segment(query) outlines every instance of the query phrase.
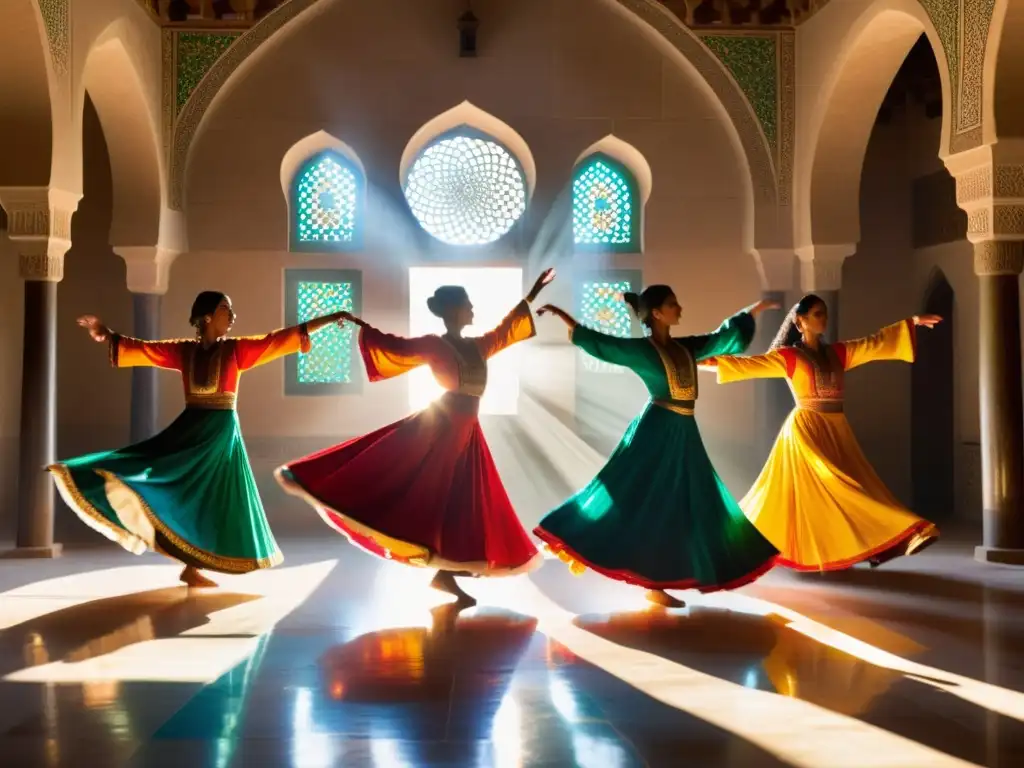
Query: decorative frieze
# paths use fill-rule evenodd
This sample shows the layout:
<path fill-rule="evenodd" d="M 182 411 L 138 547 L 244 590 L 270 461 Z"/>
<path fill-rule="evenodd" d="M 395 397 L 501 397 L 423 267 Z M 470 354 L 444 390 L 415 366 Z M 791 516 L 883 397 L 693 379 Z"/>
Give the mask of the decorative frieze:
<path fill-rule="evenodd" d="M 28 280 L 59 281 L 63 278 L 63 259 L 71 244 L 71 219 L 82 195 L 44 187 L 0 187 L 0 202 L 7 213 L 7 233 L 19 255 L 19 271 L 22 278 Z"/>
<path fill-rule="evenodd" d="M 71 32 L 69 6 L 70 0 L 37 0 L 46 32 L 54 72 L 57 76 L 62 77 L 67 74 L 70 60 L 71 48 Z"/>

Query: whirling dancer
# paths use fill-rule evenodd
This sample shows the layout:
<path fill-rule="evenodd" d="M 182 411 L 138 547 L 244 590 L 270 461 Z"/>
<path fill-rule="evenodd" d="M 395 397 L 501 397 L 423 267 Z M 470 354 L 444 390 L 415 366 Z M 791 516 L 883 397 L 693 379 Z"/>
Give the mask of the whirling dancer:
<path fill-rule="evenodd" d="M 629 368 L 643 380 L 652 399 L 630 426 L 603 468 L 589 485 L 543 519 L 534 533 L 577 573 L 588 567 L 611 578 L 646 587 L 648 600 L 671 608 L 684 604 L 665 589 L 695 589 L 706 592 L 737 587 L 752 581 L 772 567 L 777 550 L 748 522 L 716 473 L 706 452 L 693 412 L 698 396 L 697 363 L 708 356 L 746 350 L 754 335 L 756 315 L 775 304 L 762 301 L 728 319 L 713 334 L 672 338 L 669 329 L 680 322 L 681 308 L 671 287 L 653 284 L 640 295 L 626 294 L 625 299 L 652 333 L 649 338 L 616 338 L 585 328 L 560 308 L 545 305 L 537 312 L 557 315 L 570 329 L 571 342 L 599 360 Z"/>
<path fill-rule="evenodd" d="M 756 378 L 787 378 L 797 404 L 783 425 L 763 471 L 740 504 L 748 518 L 780 552 L 779 564 L 801 571 L 840 570 L 868 560 L 873 567 L 898 555 L 913 554 L 937 540 L 937 526 L 911 513 L 894 498 L 866 459 L 843 412 L 845 372 L 874 361 L 889 360 L 915 361 L 915 327 L 931 328 L 942 319 L 934 315 L 917 316 L 886 327 L 869 337 L 827 345 L 822 338 L 828 323 L 827 306 L 817 295 L 807 294 L 792 308 L 767 354 L 747 357 L 718 356 L 704 364 L 717 369 L 720 384 Z"/>
<path fill-rule="evenodd" d="M 328 524 L 366 552 L 394 561 L 438 570 L 430 586 L 456 596 L 463 606 L 476 603 L 455 581 L 455 575 L 504 576 L 527 571 L 541 562 L 540 555 L 515 514 L 495 466 L 478 420 L 479 403 L 487 384 L 487 360 L 505 348 L 536 335 L 529 305 L 555 275 L 549 268 L 537 280 L 529 294 L 494 329 L 477 338 L 462 337 L 463 330 L 473 323 L 473 307 L 463 287 L 442 285 L 427 302 L 430 311 L 445 322 L 446 334 L 407 338 L 383 333 L 355 317 L 348 318 L 360 325 L 359 345 L 370 382 L 386 380 L 427 364 L 446 392 L 429 408 L 369 434 L 282 466 L 275 474 L 282 487 L 312 504 Z"/>
<path fill-rule="evenodd" d="M 178 371 L 182 375 L 186 408 L 166 430 L 136 445 L 68 460 L 48 467 L 65 502 L 85 523 L 136 555 L 152 549 L 184 563 L 181 580 L 192 587 L 217 586 L 198 569 L 238 574 L 279 564 L 283 559 L 269 527 L 249 463 L 235 409 L 240 373 L 275 359 L 310 348 L 309 334 L 342 319 L 339 312 L 259 337 L 226 338 L 236 318 L 229 296 L 206 290 L 196 297 L 189 320 L 196 330 L 195 340 L 144 341 L 115 334 L 95 316 L 87 315 L 77 319 L 95 341 L 107 343 L 113 367 L 148 366 Z"/>

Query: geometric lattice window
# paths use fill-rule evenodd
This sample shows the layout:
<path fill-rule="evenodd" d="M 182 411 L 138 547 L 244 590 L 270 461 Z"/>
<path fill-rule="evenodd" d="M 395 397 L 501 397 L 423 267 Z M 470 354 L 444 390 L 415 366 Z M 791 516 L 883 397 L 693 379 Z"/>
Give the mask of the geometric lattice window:
<path fill-rule="evenodd" d="M 630 338 L 633 334 L 631 310 L 622 298 L 623 293 L 640 290 L 641 272 L 633 270 L 614 270 L 582 277 L 576 284 L 576 315 L 580 323 L 593 330 L 620 338 Z M 600 361 L 580 351 L 579 360 L 584 370 L 599 373 L 618 373 L 624 371 L 621 367 Z"/>
<path fill-rule="evenodd" d="M 312 336 L 310 352 L 286 357 L 286 394 L 334 394 L 361 390 L 362 377 L 361 367 L 356 360 L 358 356 L 356 333 L 358 329 L 349 322 L 342 326 L 332 325 L 322 329 Z M 356 314 L 361 311 L 361 273 L 353 270 L 287 270 L 286 275 L 286 324 L 291 325 L 338 311 L 348 311 Z"/>
<path fill-rule="evenodd" d="M 461 129 L 435 140 L 423 149 L 410 167 L 405 180 L 404 192 L 411 211 L 423 229 L 435 238 L 450 245 L 483 245 L 496 241 L 506 234 L 522 216 L 526 207 L 526 186 L 524 173 L 518 162 L 504 146 L 490 138 Z"/>
<path fill-rule="evenodd" d="M 291 212 L 290 237 L 292 251 L 326 251 L 349 250 L 361 247 L 364 189 L 365 184 L 361 171 L 349 160 L 337 152 L 325 151 L 311 158 L 294 177 L 291 194 Z"/>
<path fill-rule="evenodd" d="M 579 250 L 640 251 L 640 213 L 636 182 L 630 172 L 620 163 L 603 154 L 598 153 L 588 157 L 575 168 L 573 180 L 573 230 L 575 247 Z"/>

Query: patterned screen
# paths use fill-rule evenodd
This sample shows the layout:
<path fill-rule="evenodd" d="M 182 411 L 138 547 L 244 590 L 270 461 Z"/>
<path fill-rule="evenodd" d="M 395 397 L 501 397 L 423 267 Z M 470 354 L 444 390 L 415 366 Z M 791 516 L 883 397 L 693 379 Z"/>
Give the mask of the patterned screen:
<path fill-rule="evenodd" d="M 483 138 L 457 135 L 444 138 L 428 146 L 415 161 L 408 174 L 404 193 L 412 212 L 423 229 L 442 242 L 453 245 L 481 245 L 496 241 L 508 232 L 525 211 L 526 195 L 524 175 L 518 163 L 502 145 Z"/>
<path fill-rule="evenodd" d="M 304 384 L 327 384 L 348 383 L 352 382 L 352 360 L 354 327 L 347 322 L 344 327 L 328 326 L 312 336 L 310 353 L 298 355 L 297 381 Z M 353 287 L 351 282 L 311 282 L 305 281 L 296 283 L 298 323 L 336 311 L 355 311 L 353 300 Z"/>
<path fill-rule="evenodd" d="M 359 179 L 353 170 L 334 156 L 324 155 L 306 167 L 296 183 L 293 207 L 295 238 L 299 243 L 322 243 L 326 245 L 350 244 L 355 241 L 358 222 L 357 217 L 362 213 L 358 209 L 358 191 Z"/>
<path fill-rule="evenodd" d="M 633 185 L 624 172 L 602 158 L 595 158 L 579 167 L 573 182 L 573 222 L 574 242 L 579 245 L 602 246 L 635 246 L 635 218 Z"/>
<path fill-rule="evenodd" d="M 633 289 L 629 281 L 622 280 L 618 281 L 607 281 L 585 282 L 581 284 L 579 313 L 582 323 L 587 327 L 606 334 L 624 338 L 631 337 L 631 320 L 628 306 L 622 299 L 622 294 Z"/>

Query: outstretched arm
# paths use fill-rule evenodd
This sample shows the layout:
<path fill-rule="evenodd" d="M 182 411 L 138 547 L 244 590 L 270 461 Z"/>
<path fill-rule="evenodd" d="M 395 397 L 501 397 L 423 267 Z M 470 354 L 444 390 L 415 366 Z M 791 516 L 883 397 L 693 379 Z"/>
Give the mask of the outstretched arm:
<path fill-rule="evenodd" d="M 236 361 L 240 370 L 247 370 L 288 355 L 300 352 L 308 353 L 311 347 L 310 335 L 329 325 L 343 321 L 345 312 L 336 312 L 309 320 L 294 326 L 273 331 L 262 336 L 242 337 L 234 339 Z"/>
<path fill-rule="evenodd" d="M 845 369 L 850 370 L 870 362 L 889 360 L 899 360 L 913 363 L 916 352 L 916 329 L 919 325 L 930 329 L 942 319 L 935 315 L 923 315 L 913 317 L 885 327 L 870 336 L 843 342 L 836 345 Z"/>
<path fill-rule="evenodd" d="M 681 338 L 679 341 L 689 348 L 697 361 L 718 355 L 734 355 L 746 351 L 753 339 L 756 328 L 756 317 L 765 310 L 779 308 L 779 303 L 772 301 L 759 301 L 727 319 L 713 333 Z"/>
<path fill-rule="evenodd" d="M 570 341 L 591 356 L 608 363 L 632 368 L 641 354 L 639 350 L 649 346 L 649 342 L 645 339 L 615 337 L 595 331 L 579 323 L 570 315 L 560 308 L 552 305 L 546 305 L 538 309 L 538 315 L 550 314 L 562 320 L 568 328 Z"/>
<path fill-rule="evenodd" d="M 375 382 L 395 377 L 426 364 L 436 357 L 439 340 L 437 336 L 425 336 L 410 338 L 385 333 L 360 320 L 358 343 L 369 381 Z"/>
<path fill-rule="evenodd" d="M 751 379 L 774 378 L 784 378 L 788 376 L 786 360 L 776 349 L 765 354 L 754 356 L 744 356 L 724 355 L 707 358 L 699 364 L 699 368 L 717 371 L 717 377 L 718 383 L 729 383 Z"/>
<path fill-rule="evenodd" d="M 123 336 L 112 331 L 95 316 L 87 315 L 78 318 L 77 323 L 88 331 L 93 340 L 99 343 L 107 343 L 110 362 L 113 367 L 152 367 L 180 371 L 182 366 L 183 349 L 189 342 L 180 340 L 160 341 L 148 341 Z"/>

